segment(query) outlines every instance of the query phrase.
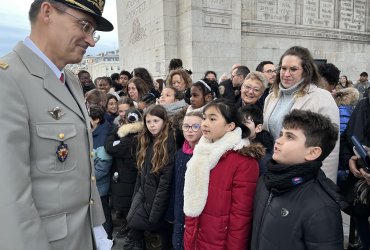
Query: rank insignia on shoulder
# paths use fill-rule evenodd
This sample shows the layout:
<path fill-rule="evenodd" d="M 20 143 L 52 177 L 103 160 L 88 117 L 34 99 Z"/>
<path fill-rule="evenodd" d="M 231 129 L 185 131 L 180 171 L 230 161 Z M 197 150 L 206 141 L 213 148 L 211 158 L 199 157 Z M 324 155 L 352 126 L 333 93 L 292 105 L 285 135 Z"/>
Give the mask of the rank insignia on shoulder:
<path fill-rule="evenodd" d="M 64 115 L 64 114 L 59 107 L 57 107 L 53 108 L 54 109 L 48 111 L 51 116 L 55 119 L 57 120 L 61 119 Z"/>
<path fill-rule="evenodd" d="M 0 68 L 2 69 L 6 69 L 10 66 L 8 64 L 0 60 Z"/>
<path fill-rule="evenodd" d="M 60 162 L 64 162 L 67 159 L 69 151 L 68 149 L 68 145 L 63 143 L 62 141 L 61 143 L 57 148 L 56 154 L 58 159 Z"/>

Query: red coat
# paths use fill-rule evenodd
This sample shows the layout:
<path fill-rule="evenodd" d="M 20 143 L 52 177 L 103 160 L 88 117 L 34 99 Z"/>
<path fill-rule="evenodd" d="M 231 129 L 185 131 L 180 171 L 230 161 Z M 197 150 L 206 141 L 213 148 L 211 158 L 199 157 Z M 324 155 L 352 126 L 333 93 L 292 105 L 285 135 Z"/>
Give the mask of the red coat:
<path fill-rule="evenodd" d="M 202 250 L 247 249 L 250 239 L 252 221 L 253 203 L 254 196 L 259 173 L 259 167 L 256 159 L 242 155 L 234 151 L 227 151 L 220 159 L 216 166 L 211 170 L 209 178 L 208 193 L 206 204 L 201 214 L 197 217 L 192 217 L 186 216 L 185 221 L 184 248 L 190 250 L 200 249 Z"/>

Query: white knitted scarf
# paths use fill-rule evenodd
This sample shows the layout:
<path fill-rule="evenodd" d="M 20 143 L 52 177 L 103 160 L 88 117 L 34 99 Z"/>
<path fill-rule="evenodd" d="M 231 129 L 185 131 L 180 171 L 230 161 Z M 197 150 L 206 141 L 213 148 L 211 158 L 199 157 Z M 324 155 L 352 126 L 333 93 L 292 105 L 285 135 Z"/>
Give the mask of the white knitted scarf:
<path fill-rule="evenodd" d="M 201 136 L 200 142 L 195 147 L 192 158 L 188 161 L 185 175 L 184 194 L 184 212 L 186 216 L 196 217 L 201 214 L 205 206 L 207 200 L 210 171 L 216 166 L 222 156 L 229 150 L 237 150 L 245 146 L 249 145 L 249 140 L 241 138 L 242 130 L 238 127 L 232 131 L 228 132 L 220 139 L 213 143 L 209 140 Z"/>

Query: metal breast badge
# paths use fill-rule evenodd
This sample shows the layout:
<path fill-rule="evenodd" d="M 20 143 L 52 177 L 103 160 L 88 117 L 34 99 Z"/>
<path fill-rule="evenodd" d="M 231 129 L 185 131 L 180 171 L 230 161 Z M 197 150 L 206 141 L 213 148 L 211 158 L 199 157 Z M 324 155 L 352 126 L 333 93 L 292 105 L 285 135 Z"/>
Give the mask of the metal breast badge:
<path fill-rule="evenodd" d="M 64 115 L 64 114 L 59 107 L 57 107 L 53 108 L 54 109 L 48 111 L 48 112 L 53 118 L 57 120 L 61 119 Z"/>
<path fill-rule="evenodd" d="M 57 157 L 60 162 L 64 162 L 67 159 L 69 151 L 68 147 L 69 146 L 62 141 L 61 140 L 61 144 L 57 147 L 56 153 Z M 64 135 L 65 134 L 61 133 L 58 135 L 59 139 L 64 139 Z"/>

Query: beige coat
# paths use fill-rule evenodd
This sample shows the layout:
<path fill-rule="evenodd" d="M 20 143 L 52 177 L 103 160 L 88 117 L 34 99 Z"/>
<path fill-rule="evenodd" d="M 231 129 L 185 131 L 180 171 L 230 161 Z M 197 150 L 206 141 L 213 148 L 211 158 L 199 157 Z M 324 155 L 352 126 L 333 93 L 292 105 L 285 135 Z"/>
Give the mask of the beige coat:
<path fill-rule="evenodd" d="M 338 128 L 340 123 L 339 116 L 339 111 L 335 102 L 331 94 L 326 90 L 319 88 L 313 84 L 311 84 L 306 95 L 296 98 L 291 110 L 296 109 L 313 111 L 329 117 L 333 123 L 337 124 Z M 323 161 L 322 169 L 328 178 L 329 178 L 336 183 L 338 166 L 339 158 L 339 136 L 335 147 L 331 154 Z M 264 129 L 268 130 L 269 124 L 268 125 L 269 119 L 279 99 L 274 97 L 274 93 L 272 91 L 267 97 L 265 101 L 264 110 Z"/>
<path fill-rule="evenodd" d="M 67 249 L 75 250 L 80 249 L 94 249 L 93 226 L 102 224 L 104 220 L 100 199 L 96 186 L 93 168 L 92 155 L 92 139 L 90 131 L 89 117 L 87 113 L 80 85 L 77 78 L 70 72 L 66 70 L 66 79 L 69 89 L 61 83 L 47 65 L 35 54 L 20 42 L 11 53 L 0 59 L 10 66 L 5 69 L 0 69 L 0 82 L 1 86 L 0 97 L 0 155 L 1 163 L 0 186 L 0 250 L 19 250 L 28 249 L 32 250 Z M 57 147 L 63 142 L 68 145 L 69 151 L 66 161 L 60 162 L 56 155 Z M 53 118 L 49 111 L 58 106 L 64 114 L 59 120 Z"/>

